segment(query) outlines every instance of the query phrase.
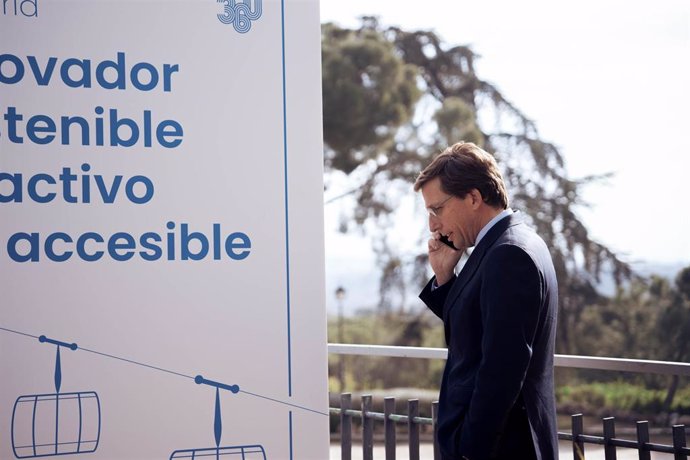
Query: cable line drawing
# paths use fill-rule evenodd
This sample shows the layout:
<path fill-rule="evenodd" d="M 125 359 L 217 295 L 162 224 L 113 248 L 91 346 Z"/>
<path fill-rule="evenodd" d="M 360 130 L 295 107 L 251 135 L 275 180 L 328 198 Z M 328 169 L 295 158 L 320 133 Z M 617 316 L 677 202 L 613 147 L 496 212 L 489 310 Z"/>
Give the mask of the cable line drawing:
<path fill-rule="evenodd" d="M 216 460 L 225 459 L 258 460 L 266 460 L 266 456 L 264 448 L 258 444 L 254 445 L 220 446 L 222 434 L 222 423 L 220 397 L 220 389 L 229 391 L 234 394 L 240 393 L 240 389 L 238 385 L 230 385 L 205 379 L 202 375 L 197 375 L 194 380 L 196 384 L 215 387 L 215 404 L 213 430 L 214 430 L 215 448 L 197 448 L 180 450 L 176 450 L 170 455 L 170 460 L 179 459 L 190 459 L 215 458 Z"/>
<path fill-rule="evenodd" d="M 12 413 L 11 438 L 14 455 L 17 459 L 89 453 L 95 452 L 99 443 L 101 428 L 101 411 L 99 397 L 95 391 L 86 391 L 61 393 L 62 382 L 61 347 L 75 352 L 78 348 L 77 343 L 68 343 L 48 338 L 44 334 L 38 337 L 39 342 L 56 346 L 54 377 L 55 393 L 19 396 L 15 402 Z"/>

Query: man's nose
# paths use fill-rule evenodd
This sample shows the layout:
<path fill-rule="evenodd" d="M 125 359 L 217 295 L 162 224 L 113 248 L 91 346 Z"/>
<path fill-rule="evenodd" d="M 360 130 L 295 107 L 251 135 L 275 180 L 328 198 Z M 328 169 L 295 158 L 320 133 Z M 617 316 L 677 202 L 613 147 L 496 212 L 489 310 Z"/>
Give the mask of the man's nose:
<path fill-rule="evenodd" d="M 429 215 L 429 228 L 431 232 L 437 231 L 441 227 L 440 222 L 438 218 L 430 214 Z"/>

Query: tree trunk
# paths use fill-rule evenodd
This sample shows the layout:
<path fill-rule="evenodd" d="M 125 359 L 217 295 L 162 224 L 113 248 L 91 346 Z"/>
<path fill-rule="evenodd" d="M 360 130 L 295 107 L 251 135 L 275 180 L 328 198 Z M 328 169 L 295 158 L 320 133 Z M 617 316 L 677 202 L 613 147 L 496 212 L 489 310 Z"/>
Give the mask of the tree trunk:
<path fill-rule="evenodd" d="M 671 406 L 673 402 L 674 397 L 678 387 L 679 381 L 679 376 L 675 374 L 672 378 L 666 397 L 663 404 L 662 412 L 666 414 L 666 424 L 669 424 L 671 416 Z"/>

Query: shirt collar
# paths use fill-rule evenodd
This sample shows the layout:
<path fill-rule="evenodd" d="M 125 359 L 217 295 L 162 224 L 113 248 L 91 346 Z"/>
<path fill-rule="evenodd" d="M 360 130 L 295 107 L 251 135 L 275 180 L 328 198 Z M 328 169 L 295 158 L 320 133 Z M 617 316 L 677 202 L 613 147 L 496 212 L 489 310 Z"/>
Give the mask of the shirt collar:
<path fill-rule="evenodd" d="M 482 228 L 477 237 L 474 244 L 475 248 L 479 243 L 480 241 L 496 223 L 505 217 L 509 215 L 513 214 L 513 210 L 511 208 L 507 208 L 493 218 Z"/>

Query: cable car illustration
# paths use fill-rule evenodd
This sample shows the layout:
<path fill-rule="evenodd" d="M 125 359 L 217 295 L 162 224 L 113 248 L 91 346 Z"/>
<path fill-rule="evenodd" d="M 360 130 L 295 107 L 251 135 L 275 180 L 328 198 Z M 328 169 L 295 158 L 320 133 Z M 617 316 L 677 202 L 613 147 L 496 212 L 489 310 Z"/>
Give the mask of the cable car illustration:
<path fill-rule="evenodd" d="M 207 448 L 199 448 L 179 450 L 175 450 L 170 456 L 170 460 L 180 459 L 205 460 L 266 460 L 266 455 L 263 447 L 259 445 L 220 446 L 221 442 L 222 430 L 221 410 L 220 401 L 220 389 L 228 390 L 234 394 L 238 393 L 240 390 L 238 385 L 230 385 L 205 379 L 202 375 L 197 375 L 194 380 L 198 385 L 202 384 L 215 387 L 216 391 L 215 398 L 214 427 L 215 447 Z"/>
<path fill-rule="evenodd" d="M 56 345 L 57 350 L 54 375 L 55 393 L 19 396 L 15 402 L 12 413 L 11 438 L 14 455 L 17 459 L 89 453 L 95 452 L 99 443 L 101 427 L 101 414 L 99 396 L 93 391 L 61 393 L 62 375 L 60 349 L 64 348 L 74 351 L 78 349 L 77 343 L 68 343 L 51 339 L 41 334 L 38 342 Z"/>

